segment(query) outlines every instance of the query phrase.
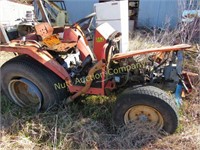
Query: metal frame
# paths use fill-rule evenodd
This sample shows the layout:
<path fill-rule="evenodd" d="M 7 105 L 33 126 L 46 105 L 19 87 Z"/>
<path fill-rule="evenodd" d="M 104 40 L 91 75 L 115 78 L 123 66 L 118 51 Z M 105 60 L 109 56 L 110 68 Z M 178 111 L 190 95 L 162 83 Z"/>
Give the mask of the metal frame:
<path fill-rule="evenodd" d="M 72 101 L 73 100 L 77 97 L 82 94 L 88 94 L 105 95 L 105 89 L 109 89 L 111 90 L 115 88 L 115 83 L 111 81 L 106 82 L 100 82 L 102 83 L 101 88 L 95 88 L 91 87 L 92 79 L 90 81 L 86 81 L 86 84 L 83 86 L 78 86 L 72 85 L 72 81 L 70 76 L 63 66 L 62 66 L 56 61 L 54 59 L 48 51 L 42 49 L 37 43 L 38 42 L 34 42 L 35 38 L 36 38 L 34 34 L 30 34 L 32 35 L 28 35 L 26 41 L 19 40 L 15 40 L 11 41 L 12 42 L 7 45 L 0 45 L 0 51 L 5 51 L 28 55 L 43 65 L 61 78 L 65 81 L 68 88 L 71 93 L 75 93 L 73 96 L 68 99 L 68 101 Z M 98 56 L 97 63 L 90 70 L 88 74 L 88 76 L 93 75 L 97 70 L 101 70 L 102 72 L 102 81 L 105 81 L 106 63 L 108 63 L 106 59 L 106 52 L 109 48 L 109 44 L 105 42 L 108 40 L 104 38 L 103 42 L 95 41 L 94 44 L 94 55 Z M 169 46 L 170 47 L 156 48 L 143 50 L 139 50 L 125 53 L 119 53 L 114 55 L 111 59 L 112 60 L 119 60 L 121 59 L 133 57 L 133 56 L 138 55 L 156 52 L 164 52 L 184 50 L 191 47 L 190 45 L 184 44 L 179 44 L 181 45 Z M 90 49 L 88 47 L 87 43 L 85 43 L 85 39 L 84 36 L 79 30 L 68 27 L 66 27 L 64 31 L 64 35 L 63 42 L 71 40 L 76 41 L 80 35 L 81 39 L 77 42 L 77 46 L 79 50 L 80 48 L 81 56 L 82 60 L 83 60 L 89 55 L 91 55 Z M 96 33 L 97 37 L 100 37 L 99 33 Z"/>

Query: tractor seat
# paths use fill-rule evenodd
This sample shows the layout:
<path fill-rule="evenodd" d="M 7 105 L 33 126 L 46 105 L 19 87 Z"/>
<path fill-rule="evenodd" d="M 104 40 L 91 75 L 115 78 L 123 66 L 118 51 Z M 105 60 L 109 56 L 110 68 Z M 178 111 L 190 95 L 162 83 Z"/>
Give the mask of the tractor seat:
<path fill-rule="evenodd" d="M 53 30 L 54 30 L 52 26 L 48 23 L 40 23 L 42 24 L 35 25 L 35 30 L 37 35 L 40 39 L 42 45 L 47 47 L 48 50 L 50 50 L 58 52 L 66 52 L 70 49 L 76 46 L 77 44 L 78 43 L 74 41 L 68 42 L 63 43 L 58 37 L 56 34 L 53 34 Z"/>

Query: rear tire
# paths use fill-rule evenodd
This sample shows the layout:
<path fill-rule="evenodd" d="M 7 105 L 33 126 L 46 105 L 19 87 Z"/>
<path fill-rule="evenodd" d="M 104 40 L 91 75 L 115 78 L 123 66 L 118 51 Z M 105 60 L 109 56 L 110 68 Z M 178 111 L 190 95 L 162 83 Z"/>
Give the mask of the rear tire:
<path fill-rule="evenodd" d="M 113 116 L 114 120 L 117 125 L 125 125 L 129 123 L 130 122 L 136 122 L 137 124 L 137 121 L 144 122 L 148 122 L 153 123 L 157 130 L 161 130 L 162 129 L 167 132 L 171 134 L 174 133 L 178 125 L 178 116 L 177 114 L 175 100 L 171 97 L 165 92 L 158 88 L 151 86 L 140 86 L 142 87 L 137 87 L 133 89 L 128 89 L 118 96 L 116 104 L 114 109 Z"/>
<path fill-rule="evenodd" d="M 7 97 L 17 104 L 18 105 L 22 107 L 34 109 L 38 110 L 43 111 L 47 110 L 67 97 L 68 93 L 67 87 L 62 88 L 56 90 L 55 85 L 59 83 L 63 85 L 64 81 L 61 78 L 54 74 L 53 72 L 46 68 L 41 64 L 30 57 L 26 55 L 21 55 L 19 56 L 14 58 L 6 62 L 1 68 L 1 85 L 3 90 Z"/>

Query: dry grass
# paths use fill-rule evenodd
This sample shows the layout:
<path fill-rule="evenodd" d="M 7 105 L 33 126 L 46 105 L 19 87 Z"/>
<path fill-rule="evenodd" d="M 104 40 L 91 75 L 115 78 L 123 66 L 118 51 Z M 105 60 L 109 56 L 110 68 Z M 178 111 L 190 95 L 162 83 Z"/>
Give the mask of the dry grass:
<path fill-rule="evenodd" d="M 15 149 L 13 148 L 22 149 L 97 149 L 136 149 L 140 148 L 145 149 L 183 149 L 187 146 L 187 149 L 196 149 L 200 148 L 200 130 L 199 105 L 198 108 L 194 109 L 194 105 L 200 101 L 194 103 L 191 103 L 182 113 L 180 120 L 181 123 L 179 128 L 175 134 L 171 135 L 167 135 L 164 133 L 157 133 L 151 125 L 131 124 L 117 130 L 112 125 L 106 126 L 106 122 L 98 118 L 93 118 L 94 111 L 89 112 L 92 114 L 84 114 L 84 109 L 91 109 L 92 105 L 85 104 L 82 106 L 78 106 L 78 104 L 71 105 L 60 109 L 59 111 L 55 110 L 41 114 L 31 114 L 18 108 L 17 106 L 10 104 L 10 109 L 2 114 L 3 119 L 1 132 L 2 136 L 0 145 L 2 150 Z M 108 104 L 102 105 L 96 102 L 97 107 L 103 111 L 105 108 L 109 109 Z"/>

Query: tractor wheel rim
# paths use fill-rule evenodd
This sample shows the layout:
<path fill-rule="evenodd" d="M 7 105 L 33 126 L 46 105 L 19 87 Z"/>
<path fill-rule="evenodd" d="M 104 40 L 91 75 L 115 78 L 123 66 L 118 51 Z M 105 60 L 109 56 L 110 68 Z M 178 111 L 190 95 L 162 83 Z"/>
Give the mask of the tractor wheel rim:
<path fill-rule="evenodd" d="M 17 103 L 19 106 L 24 107 L 33 107 L 38 109 L 38 111 L 41 107 L 42 99 L 42 95 L 40 91 L 36 85 L 30 81 L 26 79 L 22 78 L 18 79 L 15 79 L 11 80 L 8 86 L 8 88 L 10 95 L 16 104 Z"/>
<path fill-rule="evenodd" d="M 124 117 L 124 121 L 126 125 L 127 124 L 131 122 L 138 122 L 138 121 L 142 123 L 150 123 L 158 130 L 162 129 L 164 125 L 164 121 L 162 116 L 161 115 L 157 110 L 152 107 L 143 105 L 139 105 L 137 106 L 132 107 L 125 113 Z"/>

